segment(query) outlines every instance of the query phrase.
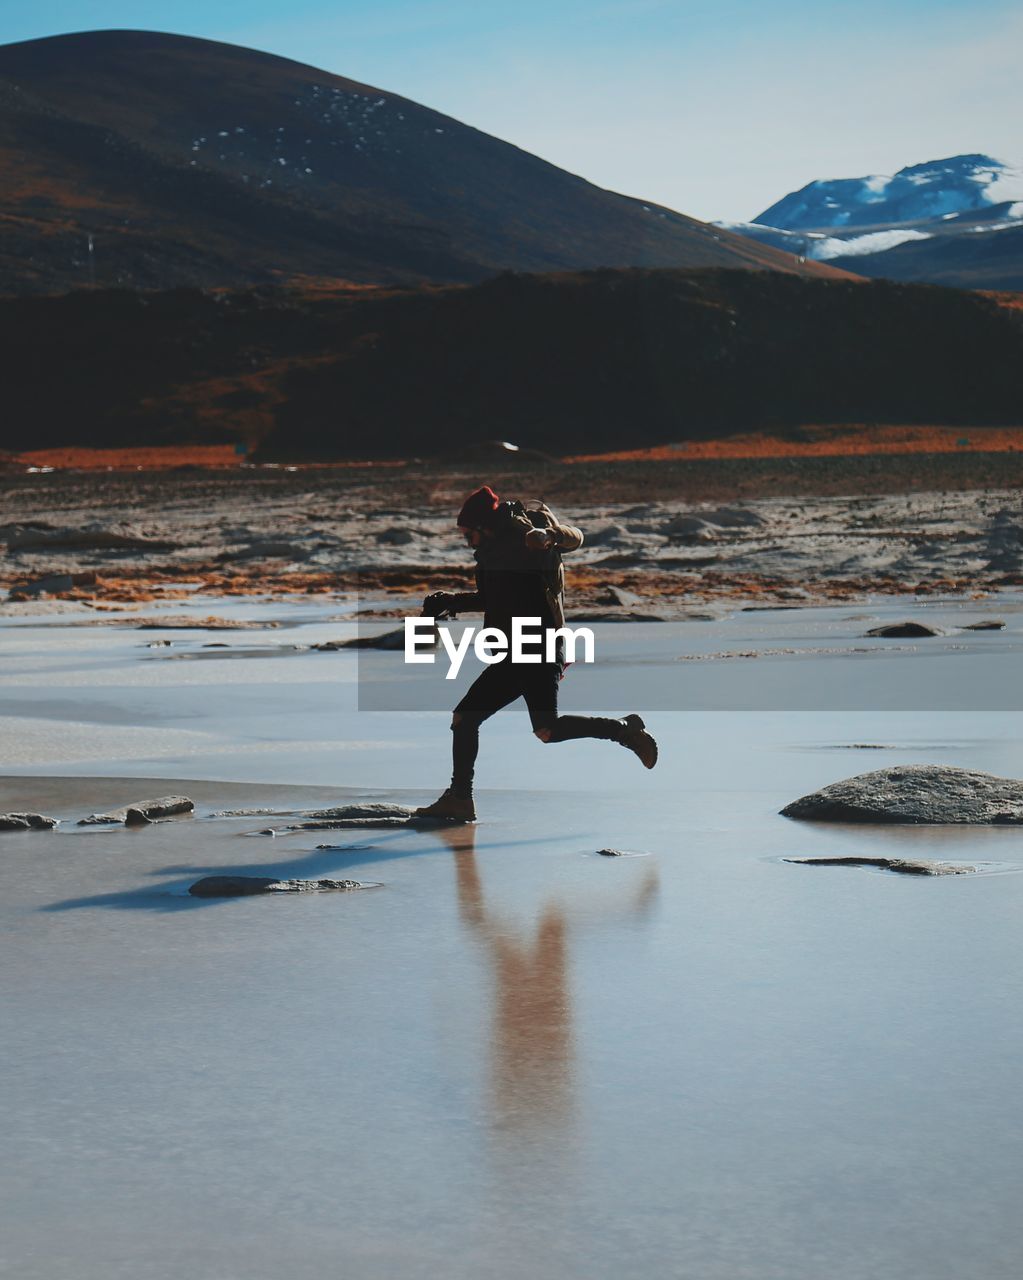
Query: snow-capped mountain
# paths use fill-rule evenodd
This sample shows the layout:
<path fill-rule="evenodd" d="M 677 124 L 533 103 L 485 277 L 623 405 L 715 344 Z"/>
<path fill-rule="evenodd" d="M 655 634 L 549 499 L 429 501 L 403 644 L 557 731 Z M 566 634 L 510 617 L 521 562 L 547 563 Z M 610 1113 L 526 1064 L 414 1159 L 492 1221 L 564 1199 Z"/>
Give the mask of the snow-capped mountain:
<path fill-rule="evenodd" d="M 987 155 L 971 154 L 905 167 L 892 176 L 874 175 L 862 178 L 815 181 L 779 201 L 753 219 L 756 223 L 792 231 L 825 229 L 871 228 L 936 219 L 949 220 L 966 214 L 997 215 L 1015 219 L 1023 219 L 1023 172 Z"/>
<path fill-rule="evenodd" d="M 905 167 L 894 174 L 815 181 L 776 202 L 749 223 L 720 223 L 723 227 L 814 261 L 827 261 L 865 275 L 978 287 L 1023 289 L 1023 169 L 977 152 Z"/>

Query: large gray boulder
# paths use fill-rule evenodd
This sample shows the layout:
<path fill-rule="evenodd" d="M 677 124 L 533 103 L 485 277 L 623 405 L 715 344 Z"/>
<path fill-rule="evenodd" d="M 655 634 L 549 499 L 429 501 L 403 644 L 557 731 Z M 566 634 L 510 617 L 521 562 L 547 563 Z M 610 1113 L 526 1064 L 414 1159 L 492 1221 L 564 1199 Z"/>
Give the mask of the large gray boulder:
<path fill-rule="evenodd" d="M 786 806 L 780 813 L 793 818 L 819 821 L 888 824 L 939 824 L 1008 825 L 1023 824 L 1023 781 L 1001 778 L 989 773 L 941 765 L 899 766 L 873 771 L 831 784 Z"/>

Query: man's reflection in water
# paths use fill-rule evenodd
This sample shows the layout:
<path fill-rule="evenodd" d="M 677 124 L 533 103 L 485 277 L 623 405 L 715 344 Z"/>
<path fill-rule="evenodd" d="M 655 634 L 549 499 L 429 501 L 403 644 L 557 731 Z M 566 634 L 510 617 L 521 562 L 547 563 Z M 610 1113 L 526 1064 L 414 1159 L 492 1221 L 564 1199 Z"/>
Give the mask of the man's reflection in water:
<path fill-rule="evenodd" d="M 493 1119 L 498 1127 L 523 1131 L 566 1124 L 572 1115 L 574 1058 L 570 980 L 568 972 L 570 915 L 563 903 L 549 900 L 541 909 L 534 933 L 501 920 L 486 904 L 475 851 L 475 826 L 442 827 L 435 832 L 454 853 L 460 917 L 485 946 L 494 979 L 495 1001 L 492 1040 L 491 1082 Z M 651 904 L 658 890 L 657 872 L 651 867 L 634 895 L 623 904 L 616 895 L 611 913 L 603 904 L 577 912 L 578 923 L 592 924 L 611 915 L 641 915 Z"/>

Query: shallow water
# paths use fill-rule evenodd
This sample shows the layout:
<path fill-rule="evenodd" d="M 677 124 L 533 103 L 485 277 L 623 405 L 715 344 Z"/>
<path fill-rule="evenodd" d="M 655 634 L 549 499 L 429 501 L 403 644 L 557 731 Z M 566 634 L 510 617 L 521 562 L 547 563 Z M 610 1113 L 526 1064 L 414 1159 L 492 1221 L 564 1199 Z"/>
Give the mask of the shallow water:
<path fill-rule="evenodd" d="M 1023 1235 L 1014 1201 L 1023 1159 L 1016 1086 L 1023 1041 L 1017 1009 L 1023 842 L 1018 830 L 817 828 L 778 817 L 782 804 L 830 780 L 897 762 L 945 761 L 1023 777 L 1017 715 L 995 711 L 717 712 L 651 714 L 663 755 L 652 774 L 603 742 L 539 747 L 521 713 L 505 712 L 484 730 L 479 827 L 448 832 L 378 830 L 255 835 L 267 817 L 208 818 L 224 807 L 310 808 L 356 796 L 418 802 L 446 779 L 446 718 L 434 713 L 356 713 L 348 655 L 301 655 L 271 662 L 155 662 L 134 631 L 4 628 L 0 697 L 19 719 L 4 735 L 0 809 L 34 807 L 68 820 L 57 832 L 0 835 L 6 1157 L 0 1170 L 1 1264 L 28 1280 L 201 1277 L 610 1277 L 692 1276 L 734 1280 L 1015 1278 Z M 373 892 L 201 901 L 186 896 L 192 880 L 228 869 L 290 877 L 344 876 L 383 884 Z M 986 874 L 934 879 L 787 864 L 782 857 L 865 853 L 973 863 Z M 73 827 L 81 814 L 180 788 L 197 800 L 197 816 L 135 830 Z M 606 845 L 650 855 L 618 859 L 591 856 Z"/>

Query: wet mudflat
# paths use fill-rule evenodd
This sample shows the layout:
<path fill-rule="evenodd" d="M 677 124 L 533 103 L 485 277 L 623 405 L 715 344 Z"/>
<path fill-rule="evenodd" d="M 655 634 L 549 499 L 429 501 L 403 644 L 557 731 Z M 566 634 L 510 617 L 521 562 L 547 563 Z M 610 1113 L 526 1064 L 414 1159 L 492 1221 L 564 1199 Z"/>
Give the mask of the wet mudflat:
<path fill-rule="evenodd" d="M 447 717 L 436 711 L 358 712 L 355 655 L 298 653 L 284 661 L 168 661 L 129 631 L 19 625 L 5 628 L 2 810 L 36 810 L 62 819 L 58 829 L 0 834 L 6 1157 L 0 1175 L 5 1260 L 14 1274 L 35 1279 L 241 1274 L 251 1277 L 671 1276 L 796 1280 L 1014 1277 L 1023 1240 L 1014 1198 L 1023 1163 L 1016 1086 L 1023 1039 L 1017 1005 L 1023 850 L 1018 829 L 824 827 L 779 817 L 783 804 L 839 778 L 893 764 L 943 762 L 1023 778 L 1016 714 L 992 708 L 750 709 L 646 712 L 661 742 L 661 764 L 650 774 L 607 743 L 538 746 L 522 713 L 505 712 L 484 730 L 477 828 L 258 833 L 303 811 L 352 802 L 420 803 L 446 781 Z M 195 899 L 187 887 L 211 874 L 374 882 L 375 891 Z M 792 614 L 706 633 L 705 650 L 820 642 L 821 620 Z M 139 828 L 74 826 L 82 815 L 169 793 L 191 797 L 196 812 Z M 936 860 L 978 867 L 975 875 L 902 876 L 874 868 L 799 867 L 788 856 Z M 956 663 L 965 681 L 984 666 L 983 639 L 1011 655 L 1019 618 L 998 603 L 1008 629 L 927 661 Z M 614 664 L 615 680 L 671 641 L 652 623 L 648 646 Z M 844 680 L 884 658 L 821 655 Z M 307 636 L 338 626 L 310 618 Z M 605 847 L 647 856 L 595 857 Z"/>

